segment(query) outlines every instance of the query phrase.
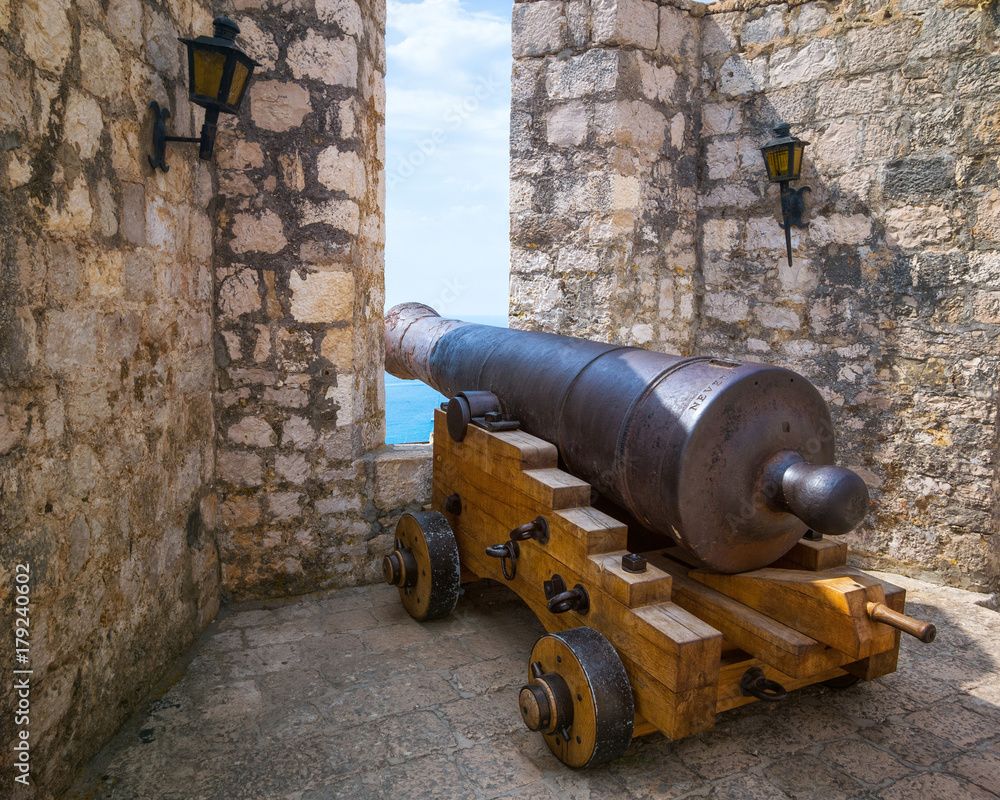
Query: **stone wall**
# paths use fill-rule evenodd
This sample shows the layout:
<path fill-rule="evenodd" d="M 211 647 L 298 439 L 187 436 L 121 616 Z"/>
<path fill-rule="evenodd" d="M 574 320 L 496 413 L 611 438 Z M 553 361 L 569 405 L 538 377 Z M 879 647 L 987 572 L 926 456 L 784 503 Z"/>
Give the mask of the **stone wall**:
<path fill-rule="evenodd" d="M 384 438 L 382 347 L 383 324 L 385 4 L 336 0 L 274 4 L 261 0 L 236 0 L 232 15 L 243 31 L 241 41 L 262 65 L 250 90 L 249 109 L 219 140 L 220 199 L 215 268 L 218 461 L 222 570 L 225 588 L 236 597 L 281 595 L 375 580 L 382 555 L 390 549 L 392 527 L 401 509 L 424 499 L 430 464 L 423 448 L 381 448 Z"/>
<path fill-rule="evenodd" d="M 152 120 L 146 106 L 152 98 L 171 107 L 174 133 L 193 135 L 178 36 L 210 31 L 212 14 L 202 3 L 79 2 L 72 5 L 51 0 L 0 0 L 0 407 L 0 617 L 4 623 L 0 678 L 0 796 L 43 798 L 60 789 L 77 764 L 94 753 L 218 609 L 219 562 L 213 533 L 212 294 L 212 169 L 189 152 L 171 158 L 171 172 L 153 174 L 146 160 Z M 16 564 L 30 566 L 30 712 L 29 735 L 32 786 L 12 785 L 13 683 L 13 589 Z"/>
<path fill-rule="evenodd" d="M 1000 561 L 997 537 L 997 385 L 1000 270 L 1000 112 L 996 5 L 923 1 L 783 4 L 724 2 L 703 8 L 636 0 L 594 2 L 537 0 L 515 6 L 511 191 L 512 249 L 511 323 L 688 354 L 703 352 L 773 362 L 796 369 L 820 386 L 834 413 L 841 461 L 859 470 L 873 491 L 872 513 L 849 543 L 863 562 L 982 591 L 997 588 Z M 779 119 L 808 141 L 802 185 L 808 185 L 808 231 L 794 231 L 794 263 L 786 266 L 777 187 L 768 187 L 759 151 Z"/>

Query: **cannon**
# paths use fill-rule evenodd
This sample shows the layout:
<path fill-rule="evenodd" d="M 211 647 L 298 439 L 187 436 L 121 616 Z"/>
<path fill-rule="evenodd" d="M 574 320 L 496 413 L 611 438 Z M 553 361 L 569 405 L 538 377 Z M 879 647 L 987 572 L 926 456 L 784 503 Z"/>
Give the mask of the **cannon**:
<path fill-rule="evenodd" d="M 544 333 L 518 331 L 441 319 L 431 308 L 413 303 L 392 308 L 386 320 L 386 370 L 397 377 L 422 380 L 453 400 L 448 412 L 453 428 L 492 411 L 518 423 L 522 429 L 555 444 L 569 472 L 585 480 L 636 518 L 645 528 L 673 540 L 708 568 L 723 572 L 742 572 L 773 563 L 809 530 L 831 535 L 846 534 L 861 521 L 870 503 L 865 482 L 852 471 L 833 465 L 834 439 L 829 410 L 819 393 L 805 378 L 780 367 L 708 357 L 687 358 Z M 472 408 L 470 401 L 499 406 Z"/>
<path fill-rule="evenodd" d="M 861 477 L 834 462 L 834 431 L 827 405 L 810 381 L 782 367 L 707 356 L 688 358 L 552 334 L 503 329 L 442 318 L 428 306 L 410 303 L 394 307 L 385 318 L 386 370 L 397 377 L 422 380 L 451 399 L 435 413 L 432 506 L 399 520 L 393 551 L 383 561 L 384 576 L 417 621 L 446 616 L 455 608 L 461 582 L 483 578 L 501 579 L 529 605 L 549 632 L 536 643 L 518 702 L 526 726 L 541 733 L 552 752 L 570 767 L 588 766 L 620 755 L 634 736 L 658 730 L 675 739 L 712 727 L 716 713 L 756 700 L 777 701 L 794 689 L 820 682 L 871 679 L 895 671 L 901 630 L 930 642 L 934 627 L 904 615 L 905 591 L 846 565 L 846 545 L 834 539 L 859 525 L 870 501 Z"/>

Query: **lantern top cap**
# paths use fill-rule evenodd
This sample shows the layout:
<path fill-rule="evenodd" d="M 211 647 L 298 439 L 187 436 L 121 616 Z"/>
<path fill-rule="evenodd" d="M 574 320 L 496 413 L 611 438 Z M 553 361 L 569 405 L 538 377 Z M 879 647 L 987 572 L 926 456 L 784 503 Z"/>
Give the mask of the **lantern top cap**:
<path fill-rule="evenodd" d="M 766 143 L 762 149 L 786 145 L 793 143 L 798 143 L 805 145 L 810 143 L 791 135 L 791 126 L 787 123 L 780 123 L 773 129 L 775 137 Z"/>
<path fill-rule="evenodd" d="M 226 17 L 218 17 L 213 20 L 215 38 L 226 39 L 230 41 L 234 41 L 236 36 L 240 33 L 240 27 L 233 21 Z"/>
<path fill-rule="evenodd" d="M 214 48 L 218 51 L 229 52 L 234 52 L 241 58 L 256 67 L 262 66 L 244 52 L 235 42 L 235 38 L 240 32 L 239 26 L 233 21 L 226 17 L 218 17 L 213 20 L 214 29 L 213 36 L 200 36 L 194 39 L 178 38 L 181 42 L 195 49 Z"/>

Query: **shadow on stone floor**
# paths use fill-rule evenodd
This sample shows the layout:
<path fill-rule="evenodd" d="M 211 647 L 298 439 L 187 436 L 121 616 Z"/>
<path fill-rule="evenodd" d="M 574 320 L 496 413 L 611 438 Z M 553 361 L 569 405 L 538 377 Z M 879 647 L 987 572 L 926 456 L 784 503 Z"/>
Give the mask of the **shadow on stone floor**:
<path fill-rule="evenodd" d="M 856 799 L 985 800 L 1000 797 L 1000 631 L 997 613 L 974 604 L 981 596 L 888 576 L 908 589 L 911 613 L 938 624 L 939 638 L 930 646 L 904 639 L 898 673 L 839 692 L 816 686 L 796 693 L 782 704 L 753 704 L 719 716 L 715 730 L 674 743 L 657 734 L 636 738 L 622 759 L 592 770 L 570 771 L 553 758 L 539 736 L 523 729 L 515 699 L 533 642 L 544 630 L 524 604 L 504 587 L 487 581 L 469 586 L 452 617 L 423 625 L 410 620 L 390 587 L 374 586 L 226 610 L 142 708 L 79 776 L 65 800 L 315 800 L 386 798 L 512 798 L 516 800 L 623 798 Z"/>

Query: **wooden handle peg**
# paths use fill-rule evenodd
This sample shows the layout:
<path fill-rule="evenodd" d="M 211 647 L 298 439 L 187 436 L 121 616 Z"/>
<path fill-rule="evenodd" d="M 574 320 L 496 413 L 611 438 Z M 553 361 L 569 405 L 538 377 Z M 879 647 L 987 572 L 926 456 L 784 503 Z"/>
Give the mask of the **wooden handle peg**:
<path fill-rule="evenodd" d="M 924 622 L 891 609 L 883 603 L 869 602 L 867 608 L 869 616 L 872 621 L 888 625 L 912 636 L 925 643 L 929 643 L 933 641 L 936 635 L 936 628 L 932 623 Z"/>

